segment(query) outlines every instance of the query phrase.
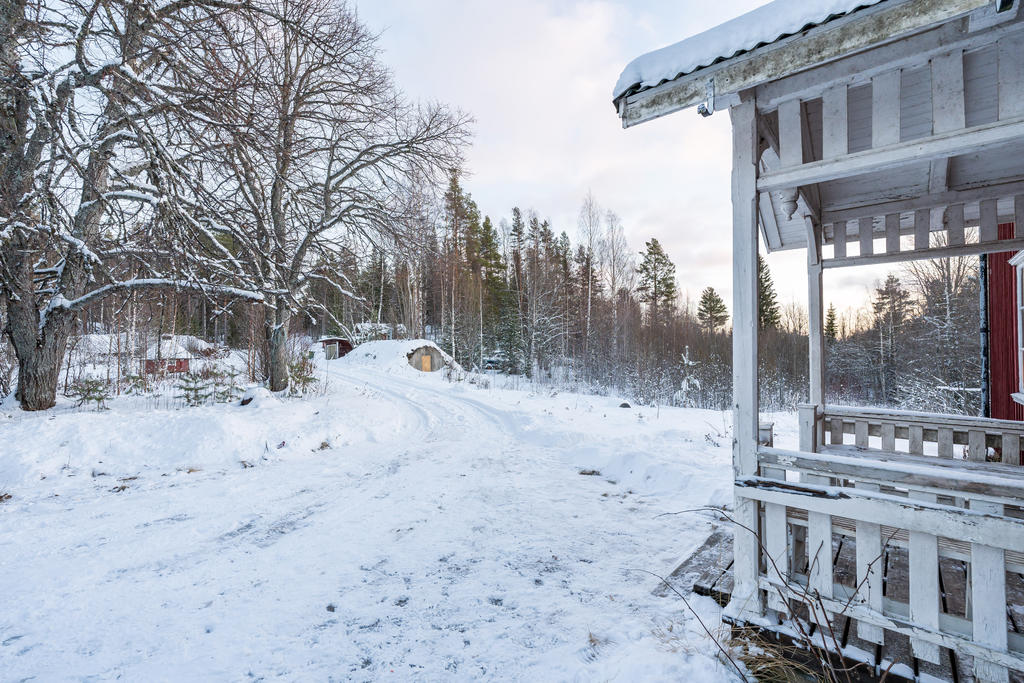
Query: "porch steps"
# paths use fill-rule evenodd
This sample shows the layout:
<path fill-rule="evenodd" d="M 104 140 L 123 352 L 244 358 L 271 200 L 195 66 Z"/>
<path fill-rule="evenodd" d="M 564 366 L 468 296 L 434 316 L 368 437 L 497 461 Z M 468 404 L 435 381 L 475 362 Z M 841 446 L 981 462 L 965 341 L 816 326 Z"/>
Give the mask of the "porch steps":
<path fill-rule="evenodd" d="M 908 638 L 886 631 L 885 645 L 880 646 L 860 640 L 855 633 L 856 629 L 844 615 L 837 615 L 831 628 L 846 654 L 855 653 L 860 656 L 847 656 L 848 662 L 863 661 L 876 665 L 876 671 L 883 672 L 890 663 L 895 662 L 886 680 L 924 680 L 928 678 L 963 683 L 973 681 L 973 663 L 969 657 L 958 657 L 954 652 L 943 649 L 939 666 L 913 658 Z M 725 525 L 714 527 L 707 540 L 687 558 L 652 592 L 655 596 L 672 598 L 675 590 L 685 595 L 691 592 L 712 598 L 723 607 L 728 603 L 733 587 L 732 529 Z M 939 564 L 939 574 L 942 613 L 964 617 L 968 610 L 968 564 L 956 558 L 942 557 Z M 891 544 L 884 553 L 883 574 L 883 592 L 886 598 L 901 602 L 907 601 L 909 590 L 908 554 L 906 548 Z M 856 584 L 856 555 L 854 539 L 837 535 L 833 537 L 835 582 L 852 587 Z M 1007 573 L 1007 628 L 1013 633 L 1024 634 L 1024 574 L 1013 571 Z M 1018 672 L 1010 672 L 1010 683 L 1024 683 L 1024 675 Z"/>

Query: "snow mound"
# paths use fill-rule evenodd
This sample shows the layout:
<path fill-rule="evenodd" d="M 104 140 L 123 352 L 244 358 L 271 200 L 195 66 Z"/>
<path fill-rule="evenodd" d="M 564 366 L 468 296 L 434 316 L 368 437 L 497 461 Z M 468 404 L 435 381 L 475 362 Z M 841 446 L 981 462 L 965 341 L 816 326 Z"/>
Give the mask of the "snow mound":
<path fill-rule="evenodd" d="M 390 373 L 413 373 L 419 375 L 425 374 L 410 366 L 409 357 L 417 350 L 425 347 L 435 350 L 443 359 L 444 367 L 462 371 L 461 366 L 449 355 L 432 341 L 421 339 L 410 339 L 408 340 L 387 340 L 368 342 L 362 344 L 338 361 L 347 365 L 371 368 Z"/>

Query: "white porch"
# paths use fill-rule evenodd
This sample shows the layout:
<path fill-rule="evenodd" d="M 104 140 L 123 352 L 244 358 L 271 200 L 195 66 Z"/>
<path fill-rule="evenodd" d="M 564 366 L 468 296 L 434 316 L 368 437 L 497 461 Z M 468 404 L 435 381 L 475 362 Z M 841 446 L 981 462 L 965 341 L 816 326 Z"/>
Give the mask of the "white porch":
<path fill-rule="evenodd" d="M 880 663 L 895 640 L 908 638 L 912 669 L 942 664 L 949 653 L 970 664 L 977 681 L 1007 681 L 1012 670 L 1024 676 L 1023 602 L 1013 586 L 1024 574 L 1024 468 L 1020 468 L 1024 423 L 979 418 L 833 406 L 825 403 L 822 273 L 826 268 L 1024 250 L 1024 13 L 1016 2 L 884 0 L 866 8 L 851 2 L 847 12 L 807 27 L 801 24 L 770 42 L 707 57 L 697 69 L 663 81 L 645 80 L 617 94 L 616 105 L 626 127 L 702 102 L 702 113 L 729 108 L 733 132 L 733 263 L 735 536 L 732 592 L 727 614 L 736 624 L 752 624 L 779 632 L 813 634 L 825 650 L 844 650 L 851 636 L 875 649 L 866 657 Z M 761 236 L 769 249 L 807 250 L 810 380 L 798 451 L 758 445 L 757 254 Z M 950 611 L 941 569 L 953 561 L 963 567 L 962 607 Z M 664 64 L 663 55 L 627 68 L 626 75 Z M 904 575 L 900 592 L 886 573 L 897 564 Z M 955 667 L 932 671 L 955 680 Z M 840 568 L 842 547 L 854 553 Z M 1017 231 L 1008 236 L 998 226 L 1011 223 Z M 693 46 L 680 44 L 680 54 L 693 55 Z M 889 552 L 905 560 L 890 566 Z"/>

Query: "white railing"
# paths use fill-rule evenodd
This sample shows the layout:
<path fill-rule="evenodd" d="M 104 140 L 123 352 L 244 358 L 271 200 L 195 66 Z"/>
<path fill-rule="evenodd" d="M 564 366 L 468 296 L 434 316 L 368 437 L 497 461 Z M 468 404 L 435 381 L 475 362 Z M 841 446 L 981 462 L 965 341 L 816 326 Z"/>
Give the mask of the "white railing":
<path fill-rule="evenodd" d="M 980 462 L 993 461 L 1016 465 L 1021 465 L 1021 445 L 1024 434 L 1024 423 L 1015 421 L 870 408 L 827 406 L 822 411 L 814 413 L 814 420 L 819 426 L 814 437 L 815 451 L 842 452 L 845 445 L 856 449 L 906 453 L 914 455 L 933 455 L 947 459 L 957 458 Z M 812 406 L 801 406 L 801 425 L 804 430 L 810 426 Z M 801 448 L 806 449 L 806 442 L 802 442 Z"/>
<path fill-rule="evenodd" d="M 889 633 L 909 636 L 913 658 L 938 664 L 942 647 L 974 658 L 975 677 L 980 681 L 1006 681 L 1009 670 L 1024 671 L 1024 637 L 1008 626 L 1007 572 L 1024 573 L 1024 467 L 990 461 L 997 449 L 1014 454 L 1018 463 L 1024 425 L 1009 422 L 868 409 L 806 407 L 802 411 L 802 451 L 765 447 L 758 448 L 759 476 L 737 479 L 737 495 L 761 504 L 759 584 L 768 618 L 801 618 L 822 625 L 841 614 L 856 623 L 856 637 L 881 649 Z M 942 610 L 949 592 L 940 590 L 940 558 L 951 558 L 966 570 L 960 610 Z M 891 576 L 886 593 L 883 576 L 893 551 L 905 558 L 905 586 L 894 592 Z M 837 566 L 835 548 L 844 542 L 855 544 L 855 555 L 844 569 Z M 962 446 L 969 459 L 956 459 L 955 446 Z"/>

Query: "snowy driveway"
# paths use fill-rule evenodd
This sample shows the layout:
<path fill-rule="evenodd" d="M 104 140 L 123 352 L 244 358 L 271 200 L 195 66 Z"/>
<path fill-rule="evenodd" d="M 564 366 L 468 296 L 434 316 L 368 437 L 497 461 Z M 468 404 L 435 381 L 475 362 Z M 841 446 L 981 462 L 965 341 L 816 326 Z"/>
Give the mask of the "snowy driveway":
<path fill-rule="evenodd" d="M 0 416 L 0 486 L 14 495 L 0 510 L 0 679 L 238 680 L 242 679 L 335 680 L 714 680 L 728 677 L 711 644 L 677 598 L 652 597 L 657 580 L 640 569 L 665 575 L 705 537 L 709 526 L 701 514 L 658 515 L 729 499 L 729 457 L 720 414 L 695 411 L 618 408 L 616 400 L 568 395 L 542 396 L 449 384 L 437 376 L 394 373 L 332 361 L 326 396 L 243 408 L 231 406 L 157 411 L 126 403 L 102 415 L 67 410 L 55 416 Z M 706 598 L 693 598 L 701 613 L 717 624 L 717 608 Z"/>

